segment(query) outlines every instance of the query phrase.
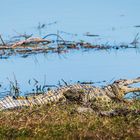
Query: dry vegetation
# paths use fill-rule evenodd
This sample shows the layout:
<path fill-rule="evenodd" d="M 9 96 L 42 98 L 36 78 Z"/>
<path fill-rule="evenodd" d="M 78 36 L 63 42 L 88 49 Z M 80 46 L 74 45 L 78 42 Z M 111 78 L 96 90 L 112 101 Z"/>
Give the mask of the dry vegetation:
<path fill-rule="evenodd" d="M 130 140 L 135 138 L 135 140 L 140 139 L 140 115 L 131 115 L 129 114 L 125 116 L 123 115 L 112 117 L 104 117 L 99 116 L 95 113 L 91 114 L 90 113 L 80 114 L 75 111 L 76 104 L 68 104 L 60 103 L 56 105 L 56 104 L 49 106 L 43 106 L 32 108 L 25 108 L 16 110 L 12 110 L 0 112 L 0 139 L 50 139 L 48 140 L 55 139 L 66 139 L 70 140 L 75 139 L 87 140 L 100 139 L 106 140 L 111 139 L 117 140 L 124 139 Z M 109 106 L 103 109 L 109 110 L 109 108 L 128 108 L 132 110 L 139 109 L 140 105 L 140 101 L 135 101 L 134 103 L 128 104 L 125 103 L 119 104 L 114 103 Z M 104 108 L 102 106 L 101 110 Z"/>

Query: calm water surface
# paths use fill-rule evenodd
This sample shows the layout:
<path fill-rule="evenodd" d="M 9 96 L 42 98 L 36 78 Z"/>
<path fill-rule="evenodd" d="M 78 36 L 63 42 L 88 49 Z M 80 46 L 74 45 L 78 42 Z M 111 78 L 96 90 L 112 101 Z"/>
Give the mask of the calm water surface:
<path fill-rule="evenodd" d="M 77 41 L 82 40 L 89 41 L 96 44 L 108 43 L 113 45 L 128 44 L 132 42 L 136 34 L 140 32 L 140 28 L 135 28 L 134 25 L 140 25 L 140 20 L 139 16 L 140 10 L 140 0 L 116 0 L 118 1 L 108 0 L 104 1 L 100 0 L 88 0 L 84 1 L 78 0 L 65 1 L 63 0 L 59 1 L 55 0 L 42 0 L 38 1 L 32 0 L 27 1 L 23 0 L 6 0 L 1 2 L 0 15 L 1 19 L 0 26 L 0 32 L 5 40 L 9 39 L 13 36 L 22 33 L 34 34 L 34 36 L 43 36 L 49 33 L 56 33 L 58 30 L 73 34 L 68 34 L 61 32 L 60 33 L 63 38 L 67 40 L 75 40 Z M 34 83 L 34 78 L 38 80 L 40 84 L 58 84 L 59 80 L 63 79 L 68 82 L 85 81 L 101 81 L 106 80 L 108 84 L 112 80 L 123 78 L 134 78 L 140 76 L 140 62 L 139 64 L 140 56 L 139 49 L 136 50 L 132 49 L 113 51 L 88 51 L 84 52 L 80 51 L 73 51 L 69 53 L 61 55 L 53 54 L 45 54 L 32 55 L 26 58 L 15 56 L 10 57 L 10 59 L 0 59 L 0 82 L 1 86 L 0 91 L 6 91 L 9 86 L 9 81 L 13 81 L 14 77 L 15 76 L 21 88 L 22 94 L 31 91 Z M 57 20 L 57 24 L 48 25 L 41 33 L 37 30 L 38 22 L 48 24 Z M 99 37 L 92 38 L 86 37 L 83 34 L 87 32 L 99 35 Z M 101 83 L 102 85 L 107 83 Z"/>
<path fill-rule="evenodd" d="M 0 76 L 1 74 L 0 79 L 2 85 L 1 92 L 5 88 L 9 86 L 9 81 L 14 81 L 14 74 L 16 78 L 16 79 L 20 85 L 22 93 L 31 92 L 32 89 L 34 84 L 35 84 L 34 79 L 37 79 L 39 82 L 39 84 L 52 84 L 57 85 L 59 80 L 63 79 L 69 83 L 73 83 L 79 81 L 77 80 L 84 81 L 91 81 L 96 82 L 106 80 L 108 84 L 109 83 L 116 79 L 123 78 L 134 78 L 140 76 L 140 62 L 139 64 L 140 57 L 140 53 L 138 53 L 133 49 L 128 49 L 130 50 L 120 51 L 114 51 L 108 52 L 104 51 L 100 51 L 94 52 L 96 51 L 80 52 L 73 52 L 66 54 L 60 55 L 60 56 L 56 54 L 50 54 L 46 55 L 40 54 L 32 56 L 26 57 L 28 58 L 15 57 L 13 56 L 12 58 L 5 60 L 0 60 L 1 65 Z M 107 83 L 102 83 L 99 85 L 103 85 Z M 29 86 L 29 79 L 31 84 Z"/>

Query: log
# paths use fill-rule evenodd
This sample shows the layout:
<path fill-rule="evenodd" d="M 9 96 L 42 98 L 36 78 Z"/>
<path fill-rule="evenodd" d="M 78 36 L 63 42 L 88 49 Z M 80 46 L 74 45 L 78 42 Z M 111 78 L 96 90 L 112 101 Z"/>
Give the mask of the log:
<path fill-rule="evenodd" d="M 43 43 L 47 43 L 48 44 L 52 42 L 50 41 L 45 39 L 39 38 L 29 38 L 29 39 L 17 42 L 11 46 L 11 48 L 15 48 L 25 45 L 36 44 Z"/>

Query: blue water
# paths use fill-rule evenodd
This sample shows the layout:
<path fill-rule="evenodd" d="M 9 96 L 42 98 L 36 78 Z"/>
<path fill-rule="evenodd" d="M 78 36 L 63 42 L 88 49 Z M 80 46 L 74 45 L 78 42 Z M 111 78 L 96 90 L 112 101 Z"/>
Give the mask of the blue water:
<path fill-rule="evenodd" d="M 9 59 L 5 60 L 0 60 L 1 66 L 0 75 L 0 81 L 2 81 L 2 86 L 1 90 L 5 90 L 3 89 L 9 87 L 9 81 L 14 81 L 14 76 L 15 76 L 21 88 L 22 93 L 26 93 L 31 92 L 34 87 L 33 86 L 35 83 L 34 78 L 39 81 L 39 85 L 47 84 L 50 85 L 57 85 L 59 80 L 64 79 L 67 83 L 72 83 L 76 82 L 80 80 L 81 82 L 86 81 L 91 81 L 96 82 L 105 80 L 108 82 L 99 84 L 102 85 L 109 84 L 115 80 L 121 78 L 132 78 L 139 77 L 140 75 L 140 64 L 138 60 L 140 59 L 140 53 L 138 53 L 133 49 L 129 49 L 131 50 L 119 51 L 114 51 L 108 52 L 104 51 L 100 51 L 94 52 L 96 51 L 80 52 L 73 52 L 61 55 L 60 56 L 56 54 L 49 54 L 45 55 L 41 54 L 36 55 L 27 57 L 28 58 L 15 57 L 15 56 Z M 29 79 L 31 82 L 30 86 L 28 83 Z"/>
<path fill-rule="evenodd" d="M 61 36 L 66 40 L 73 40 L 77 41 L 82 40 L 88 41 L 97 44 L 103 44 L 107 43 L 115 45 L 128 44 L 132 42 L 136 34 L 140 32 L 140 28 L 135 28 L 134 25 L 140 25 L 140 20 L 139 16 L 140 10 L 140 0 L 119 0 L 115 1 L 111 0 L 85 0 L 87 1 L 75 0 L 68 1 L 60 0 L 39 0 L 41 1 L 33 0 L 26 1 L 24 0 L 6 0 L 0 2 L 1 7 L 0 10 L 0 32 L 5 40 L 9 40 L 13 36 L 25 33 L 30 34 L 34 33 L 34 36 L 43 36 L 50 33 L 55 33 L 59 31 Z M 6 91 L 9 87 L 9 81 L 13 81 L 13 77 L 15 76 L 21 88 L 22 93 L 30 92 L 34 83 L 34 78 L 38 80 L 40 84 L 58 84 L 59 80 L 63 79 L 68 82 L 85 81 L 101 81 L 106 80 L 106 83 L 100 83 L 103 85 L 111 82 L 116 79 L 123 78 L 134 78 L 140 76 L 140 62 L 139 64 L 140 56 L 139 49 L 127 49 L 129 50 L 107 51 L 88 51 L 84 52 L 80 51 L 73 51 L 69 53 L 60 55 L 56 54 L 45 54 L 32 55 L 26 58 L 24 58 L 17 56 L 13 56 L 5 60 L 0 58 L 0 81 L 2 86 L 0 91 Z M 41 31 L 37 30 L 38 23 L 47 24 L 55 22 L 56 20 L 56 24 L 49 25 Z M 83 35 L 87 32 L 99 35 L 99 37 L 86 37 Z M 27 82 L 31 79 L 31 85 Z M 63 31 L 71 34 L 62 33 L 61 31 Z"/>
<path fill-rule="evenodd" d="M 68 1 L 62 0 L 31 0 L 27 1 L 23 0 L 6 0 L 0 2 L 1 7 L 0 10 L 1 23 L 0 24 L 0 33 L 6 38 L 10 37 L 17 34 L 16 32 L 22 33 L 26 32 L 27 33 L 32 33 L 38 37 L 38 31 L 36 31 L 36 26 L 37 28 L 39 22 L 43 24 L 44 23 L 48 24 L 53 22 L 57 20 L 57 24 L 48 26 L 43 32 L 42 35 L 50 33 L 56 33 L 57 30 L 78 34 L 78 36 L 69 36 L 62 34 L 63 38 L 74 39 L 80 39 L 89 40 L 93 42 L 101 42 L 124 43 L 130 43 L 138 32 L 140 31 L 140 28 L 134 28 L 135 25 L 139 25 L 140 23 L 139 13 L 140 13 L 140 0 L 119 0 L 115 1 L 111 0 L 88 0 L 84 1 L 78 0 L 72 0 Z M 99 34 L 100 36 L 99 38 L 91 39 L 82 36 L 86 32 L 90 32 L 94 34 Z"/>

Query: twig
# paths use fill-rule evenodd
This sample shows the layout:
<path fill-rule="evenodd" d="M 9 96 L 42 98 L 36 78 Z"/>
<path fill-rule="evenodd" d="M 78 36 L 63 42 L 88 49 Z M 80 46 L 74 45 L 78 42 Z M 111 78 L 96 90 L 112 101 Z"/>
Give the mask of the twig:
<path fill-rule="evenodd" d="M 134 45 L 135 49 L 137 46 L 137 45 L 139 42 L 138 43 L 139 37 L 139 33 L 137 33 L 134 39 L 134 40 L 129 44 Z"/>
<path fill-rule="evenodd" d="M 67 87 L 68 85 L 68 83 L 63 79 L 61 79 L 64 83 Z"/>
<path fill-rule="evenodd" d="M 58 36 L 57 41 L 59 37 L 64 43 L 65 44 L 67 43 L 65 41 L 60 35 L 56 34 L 49 34 L 47 35 L 46 35 L 42 38 L 44 39 L 49 36 L 57 36 L 57 38 Z"/>
<path fill-rule="evenodd" d="M 4 47 L 5 45 L 6 47 L 6 44 L 3 39 L 1 35 L 0 34 L 0 39 Z"/>
<path fill-rule="evenodd" d="M 33 34 L 28 35 L 28 34 L 25 33 L 23 34 L 20 33 L 15 30 L 13 30 L 14 32 L 18 34 L 18 36 L 11 37 L 14 38 L 19 38 L 23 37 L 23 38 L 27 39 L 33 36 Z"/>

